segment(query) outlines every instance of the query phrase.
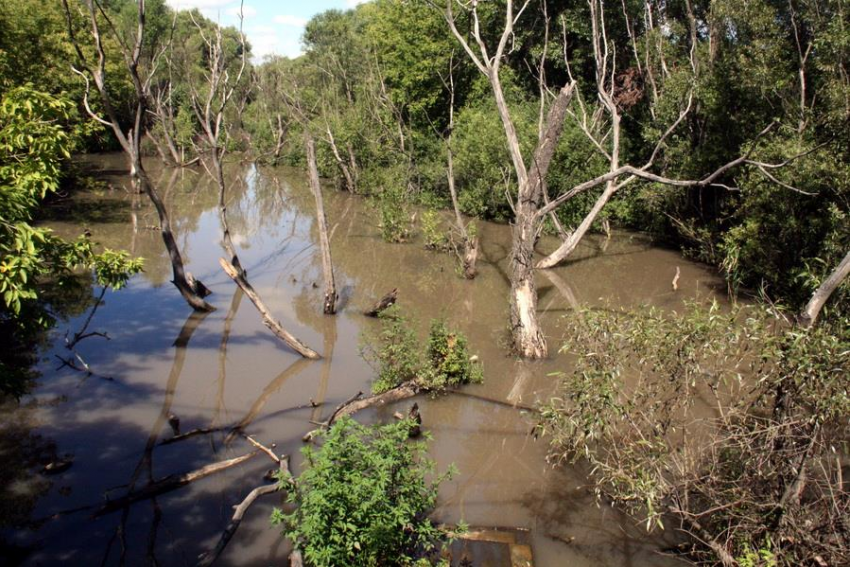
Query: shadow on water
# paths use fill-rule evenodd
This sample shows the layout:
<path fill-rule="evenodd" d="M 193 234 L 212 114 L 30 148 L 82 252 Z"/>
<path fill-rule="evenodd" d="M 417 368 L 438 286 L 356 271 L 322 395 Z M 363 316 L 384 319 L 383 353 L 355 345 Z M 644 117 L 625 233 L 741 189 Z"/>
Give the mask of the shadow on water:
<path fill-rule="evenodd" d="M 299 359 L 266 330 L 253 306 L 217 267 L 222 251 L 216 192 L 202 174 L 149 167 L 152 177 L 158 179 L 189 269 L 212 289 L 215 313 L 192 315 L 169 281 L 170 267 L 159 233 L 149 229 L 157 217 L 146 201 L 119 188 L 126 183 L 123 161 L 113 155 L 94 158 L 111 190 L 84 192 L 65 202 L 49 223 L 60 235 L 76 236 L 87 226 L 94 240 L 113 249 L 128 249 L 145 258 L 145 269 L 124 291 L 107 293 L 90 328 L 108 332 L 111 340 L 91 338 L 77 345 L 80 353 L 98 374 L 115 378 L 110 381 L 55 367 L 65 331 L 79 330 L 90 304 L 91 291 L 39 352 L 41 379 L 22 403 L 0 409 L 0 513 L 0 565 L 191 565 L 215 543 L 238 502 L 262 481 L 272 462 L 263 455 L 179 488 L 93 518 L 94 510 L 154 481 L 251 452 L 245 433 L 293 457 L 292 471 L 299 472 L 301 437 L 339 403 L 359 391 L 368 392 L 375 372 L 359 357 L 361 336 L 377 331 L 377 322 L 360 314 L 388 291 L 398 287 L 400 305 L 414 317 L 421 337 L 433 317 L 444 317 L 466 334 L 484 366 L 485 384 L 468 388 L 473 395 L 418 399 L 426 428 L 435 436 L 429 451 L 441 470 L 455 462 L 461 474 L 441 488 L 437 520 L 530 529 L 536 565 L 616 566 L 660 564 L 654 551 L 665 545 L 607 507 L 599 508 L 586 488 L 585 471 L 570 467 L 554 469 L 545 461 L 546 443 L 530 436 L 533 420 L 509 404 L 531 405 L 553 392 L 552 372 L 569 370 L 570 359 L 562 354 L 536 364 L 513 360 L 502 347 L 507 315 L 510 227 L 481 222 L 482 254 L 479 277 L 472 283 L 457 277 L 453 257 L 425 251 L 420 244 L 391 245 L 380 241 L 374 211 L 356 196 L 327 191 L 326 203 L 337 282 L 341 294 L 339 315 L 329 318 L 321 314 L 321 273 L 312 198 L 302 174 L 287 169 L 232 165 L 227 172 L 232 188 L 228 210 L 233 240 L 256 288 L 282 325 L 325 356 L 316 362 Z M 541 317 L 549 339 L 557 345 L 560 318 L 585 304 L 609 308 L 647 303 L 674 310 L 687 298 L 711 296 L 719 282 L 708 270 L 623 232 L 606 244 L 593 238 L 578 250 L 575 262 L 539 275 Z M 217 565 L 258 566 L 282 562 L 288 547 L 267 519 L 279 496 L 267 496 L 253 505 Z M 43 465 L 71 455 L 71 468 L 50 477 L 40 473 Z M 392 420 L 393 406 L 362 413 L 363 421 Z M 675 268 L 681 267 L 680 292 L 669 290 Z M 553 249 L 557 242 L 544 237 L 540 250 Z"/>

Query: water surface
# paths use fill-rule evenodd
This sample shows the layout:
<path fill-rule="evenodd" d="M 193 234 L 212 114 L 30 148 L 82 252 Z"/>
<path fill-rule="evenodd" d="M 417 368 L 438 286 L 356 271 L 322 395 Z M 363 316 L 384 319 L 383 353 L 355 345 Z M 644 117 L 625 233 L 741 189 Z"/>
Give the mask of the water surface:
<path fill-rule="evenodd" d="M 60 234 L 73 237 L 87 228 L 98 243 L 145 257 L 145 271 L 120 292 L 107 294 L 90 327 L 107 333 L 111 340 L 88 338 L 77 349 L 97 375 L 89 377 L 60 365 L 55 355 L 68 357 L 62 338 L 82 326 L 90 302 L 79 305 L 79 314 L 59 323 L 41 354 L 39 384 L 19 407 L 1 410 L 0 449 L 4 461 L 2 511 L 8 524 L 29 526 L 4 529 L 6 562 L 30 565 L 190 565 L 214 544 L 238 504 L 273 465 L 265 456 L 115 513 L 93 519 L 92 507 L 146 482 L 247 453 L 251 448 L 240 436 L 227 436 L 233 425 L 293 456 L 293 472 L 299 472 L 301 437 L 339 403 L 359 391 L 368 392 L 375 371 L 359 355 L 362 334 L 376 331 L 376 322 L 360 313 L 391 288 L 398 288 L 401 306 L 415 317 L 423 334 L 431 317 L 442 317 L 465 333 L 484 366 L 485 384 L 466 389 L 477 396 L 527 405 L 552 394 L 553 372 L 570 370 L 569 356 L 558 354 L 543 362 L 521 362 L 506 353 L 509 226 L 482 223 L 480 274 L 473 282 L 460 279 L 452 256 L 426 251 L 420 243 L 386 244 L 379 238 L 376 213 L 363 198 L 327 189 L 325 206 L 332 232 L 331 246 L 342 303 L 337 317 L 322 316 L 321 271 L 312 199 L 301 171 L 233 163 L 228 169 L 230 229 L 252 284 L 285 327 L 325 356 L 320 361 L 305 361 L 282 345 L 262 324 L 257 311 L 217 265 L 222 252 L 216 193 L 202 170 L 173 171 L 151 163 L 150 172 L 169 208 L 188 269 L 212 290 L 213 314 L 192 314 L 169 280 L 170 270 L 154 212 L 144 197 L 132 194 L 121 155 L 91 157 L 108 187 L 78 194 L 51 210 L 49 224 Z M 671 535 L 647 537 L 638 524 L 596 501 L 581 470 L 546 463 L 546 441 L 532 437 L 533 419 L 518 410 L 463 396 L 418 399 L 425 426 L 434 437 L 430 452 L 441 470 L 453 462 L 461 473 L 442 487 L 436 520 L 529 529 L 537 566 L 606 566 L 681 565 L 659 554 Z M 538 275 L 542 323 L 554 353 L 560 340 L 559 321 L 580 304 L 614 307 L 647 304 L 678 310 L 686 298 L 711 296 L 721 283 L 711 271 L 634 234 L 618 232 L 610 239 L 587 237 L 568 265 Z M 279 498 L 271 495 L 254 504 L 218 564 L 240 566 L 282 564 L 289 549 L 267 518 Z M 182 431 L 215 427 L 221 430 L 167 446 L 157 444 L 173 435 L 166 418 L 178 415 Z M 73 455 L 73 465 L 64 473 L 48 477 L 30 473 L 49 460 Z M 359 414 L 358 420 L 385 421 L 410 403 Z M 555 249 L 555 239 L 542 239 L 541 253 Z M 681 269 L 678 293 L 670 289 L 677 266 Z"/>

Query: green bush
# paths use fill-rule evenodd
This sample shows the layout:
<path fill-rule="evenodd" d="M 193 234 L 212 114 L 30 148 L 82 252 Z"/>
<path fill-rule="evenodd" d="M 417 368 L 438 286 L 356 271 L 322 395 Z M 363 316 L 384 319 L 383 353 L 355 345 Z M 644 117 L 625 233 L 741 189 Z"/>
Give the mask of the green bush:
<path fill-rule="evenodd" d="M 362 349 L 364 358 L 377 365 L 378 376 L 372 387 L 373 393 L 378 394 L 388 390 L 404 382 L 417 379 L 422 374 L 424 367 L 420 345 L 410 319 L 402 313 L 400 307 L 393 305 L 380 313 L 381 329 L 377 336 L 370 338 Z"/>
<path fill-rule="evenodd" d="M 346 416 L 336 422 L 326 434 L 321 449 L 303 448 L 306 466 L 289 493 L 288 502 L 296 506 L 293 512 L 287 514 L 278 509 L 273 512 L 272 522 L 283 527 L 284 533 L 303 554 L 306 563 L 314 567 L 385 566 L 428 564 L 427 557 L 447 536 L 427 518 L 436 505 L 438 485 L 454 473 L 452 469 L 428 482 L 435 471 L 434 463 L 425 457 L 427 443 L 407 441 L 412 422 L 406 421 L 385 425 L 363 426 Z M 280 479 L 286 489 L 290 488 L 286 479 Z"/>
<path fill-rule="evenodd" d="M 434 392 L 438 392 L 470 383 L 479 383 L 483 381 L 483 371 L 470 354 L 466 337 L 457 331 L 450 329 L 443 320 L 432 320 L 427 345 L 423 348 L 413 329 L 414 321 L 404 315 L 399 306 L 395 305 L 380 313 L 381 329 L 377 335 L 366 338 L 362 351 L 363 356 L 378 369 L 378 377 L 372 386 L 373 394 L 380 394 L 408 381 L 417 381 L 422 387 Z"/>
<path fill-rule="evenodd" d="M 445 251 L 449 249 L 450 245 L 449 239 L 446 233 L 442 228 L 441 223 L 440 213 L 435 210 L 427 210 L 423 212 L 421 220 L 421 228 L 424 239 L 425 247 L 430 250 Z"/>
<path fill-rule="evenodd" d="M 771 308 L 739 307 L 723 310 L 716 303 L 707 308 L 694 304 L 681 314 L 645 309 L 631 311 L 587 310 L 566 320 L 566 349 L 577 357 L 573 371 L 561 378 L 557 393 L 541 409 L 540 430 L 551 437 L 551 459 L 587 462 L 597 490 L 646 523 L 648 529 L 668 523 L 672 514 L 687 527 L 692 518 L 700 519 L 693 558 L 718 565 L 715 548 L 700 546 L 698 542 L 719 541 L 743 565 L 801 565 L 818 555 L 829 565 L 847 564 L 850 537 L 845 517 L 850 495 L 840 488 L 841 470 L 835 454 L 845 454 L 850 443 L 846 426 L 850 408 L 846 377 L 850 374 L 850 324 L 846 319 L 805 330 L 792 327 Z M 781 553 L 775 553 L 769 542 L 781 542 Z M 808 529 L 812 525 L 825 526 L 821 531 Z"/>
<path fill-rule="evenodd" d="M 379 227 L 382 239 L 387 242 L 398 243 L 406 241 L 411 233 L 411 222 L 403 188 L 396 184 L 392 184 L 385 188 L 377 197 L 377 203 L 380 219 Z"/>
<path fill-rule="evenodd" d="M 483 372 L 480 366 L 472 361 L 466 337 L 456 331 L 450 330 L 443 320 L 432 320 L 427 346 L 427 355 L 429 366 L 424 375 L 424 382 L 431 390 L 442 390 L 448 388 L 453 388 L 470 383 L 483 383 Z"/>

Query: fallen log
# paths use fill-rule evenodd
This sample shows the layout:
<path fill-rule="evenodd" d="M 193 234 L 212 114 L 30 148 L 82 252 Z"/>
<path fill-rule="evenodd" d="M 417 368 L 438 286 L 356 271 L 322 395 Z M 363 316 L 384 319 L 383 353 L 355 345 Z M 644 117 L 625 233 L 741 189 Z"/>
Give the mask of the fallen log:
<path fill-rule="evenodd" d="M 170 475 L 160 480 L 153 482 L 138 490 L 129 493 L 117 499 L 106 502 L 94 512 L 93 517 L 99 517 L 116 511 L 143 500 L 149 499 L 185 486 L 193 482 L 222 471 L 245 462 L 261 452 L 256 450 L 250 453 L 230 459 L 210 464 L 187 473 Z"/>
<path fill-rule="evenodd" d="M 211 428 L 197 428 L 159 441 L 158 445 L 168 445 L 177 442 L 199 435 L 203 435 L 219 431 L 227 428 L 225 427 L 213 427 Z"/>
<path fill-rule="evenodd" d="M 339 418 L 351 415 L 369 407 L 380 406 L 408 399 L 428 390 L 424 388 L 415 380 L 411 380 L 385 392 L 365 398 L 361 398 L 362 393 L 359 393 L 338 407 L 326 421 L 320 423 L 319 428 L 309 432 L 301 439 L 305 442 L 309 442 L 323 429 L 329 428 Z"/>
<path fill-rule="evenodd" d="M 519 403 L 514 403 L 478 395 L 471 393 L 457 390 L 452 392 L 453 394 L 481 401 L 487 403 L 496 405 L 511 409 L 536 413 L 539 411 L 537 408 Z"/>
<path fill-rule="evenodd" d="M 215 547 L 210 551 L 199 556 L 197 567 L 208 567 L 214 563 L 224 550 L 238 529 L 244 516 L 248 509 L 259 497 L 280 491 L 280 483 L 275 483 L 254 488 L 240 504 L 234 507 L 234 514 L 219 539 Z M 278 458 L 272 454 L 273 458 L 279 463 L 280 471 L 288 477 L 292 477 L 288 464 L 288 457 Z M 267 451 L 267 449 L 247 436 L 249 441 Z"/>
<path fill-rule="evenodd" d="M 265 325 L 280 339 L 304 358 L 315 359 L 321 358 L 321 356 L 283 328 L 278 321 L 273 318 L 270 312 L 260 297 L 245 277 L 231 264 L 224 259 L 220 257 L 220 264 L 226 273 L 242 290 L 249 298 L 259 312 Z"/>
<path fill-rule="evenodd" d="M 383 311 L 396 303 L 398 290 L 395 288 L 386 294 L 370 309 L 364 312 L 364 315 L 371 317 L 376 317 Z"/>

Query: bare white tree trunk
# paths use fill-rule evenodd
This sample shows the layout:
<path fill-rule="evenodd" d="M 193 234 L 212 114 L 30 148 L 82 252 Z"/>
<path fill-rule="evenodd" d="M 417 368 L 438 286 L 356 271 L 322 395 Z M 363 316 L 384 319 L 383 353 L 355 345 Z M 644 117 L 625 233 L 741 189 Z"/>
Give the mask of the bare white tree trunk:
<path fill-rule="evenodd" d="M 513 33 L 514 25 L 528 5 L 528 1 L 515 13 L 512 0 L 506 2 L 504 28 L 495 53 L 491 55 L 481 35 L 476 2 L 472 3 L 470 11 L 473 25 L 472 35 L 478 47 L 478 54 L 457 28 L 452 8 L 453 0 L 446 0 L 446 19 L 454 35 L 478 69 L 488 78 L 502 124 L 517 181 L 518 197 L 515 205 L 510 270 L 510 326 L 514 347 L 518 354 L 527 358 L 544 358 L 549 354 L 546 340 L 541 328 L 537 311 L 538 296 L 535 282 L 533 260 L 534 246 L 538 236 L 539 212 L 543 202 L 543 193 L 546 174 L 562 132 L 567 108 L 572 97 L 574 82 L 564 86 L 551 106 L 547 118 L 545 131 L 540 137 L 528 168 L 524 162 L 518 137 L 501 85 L 499 71 L 505 49 Z"/>
<path fill-rule="evenodd" d="M 316 205 L 316 214 L 323 270 L 324 288 L 325 292 L 324 297 L 323 312 L 329 315 L 335 313 L 337 296 L 335 283 L 326 216 L 324 210 L 323 199 L 316 161 L 315 141 L 308 132 L 305 136 L 306 153 L 308 165 L 310 186 L 314 196 Z"/>
<path fill-rule="evenodd" d="M 850 251 L 847 254 L 826 280 L 819 286 L 798 318 L 801 325 L 807 327 L 814 325 L 823 307 L 833 293 L 850 274 Z"/>

